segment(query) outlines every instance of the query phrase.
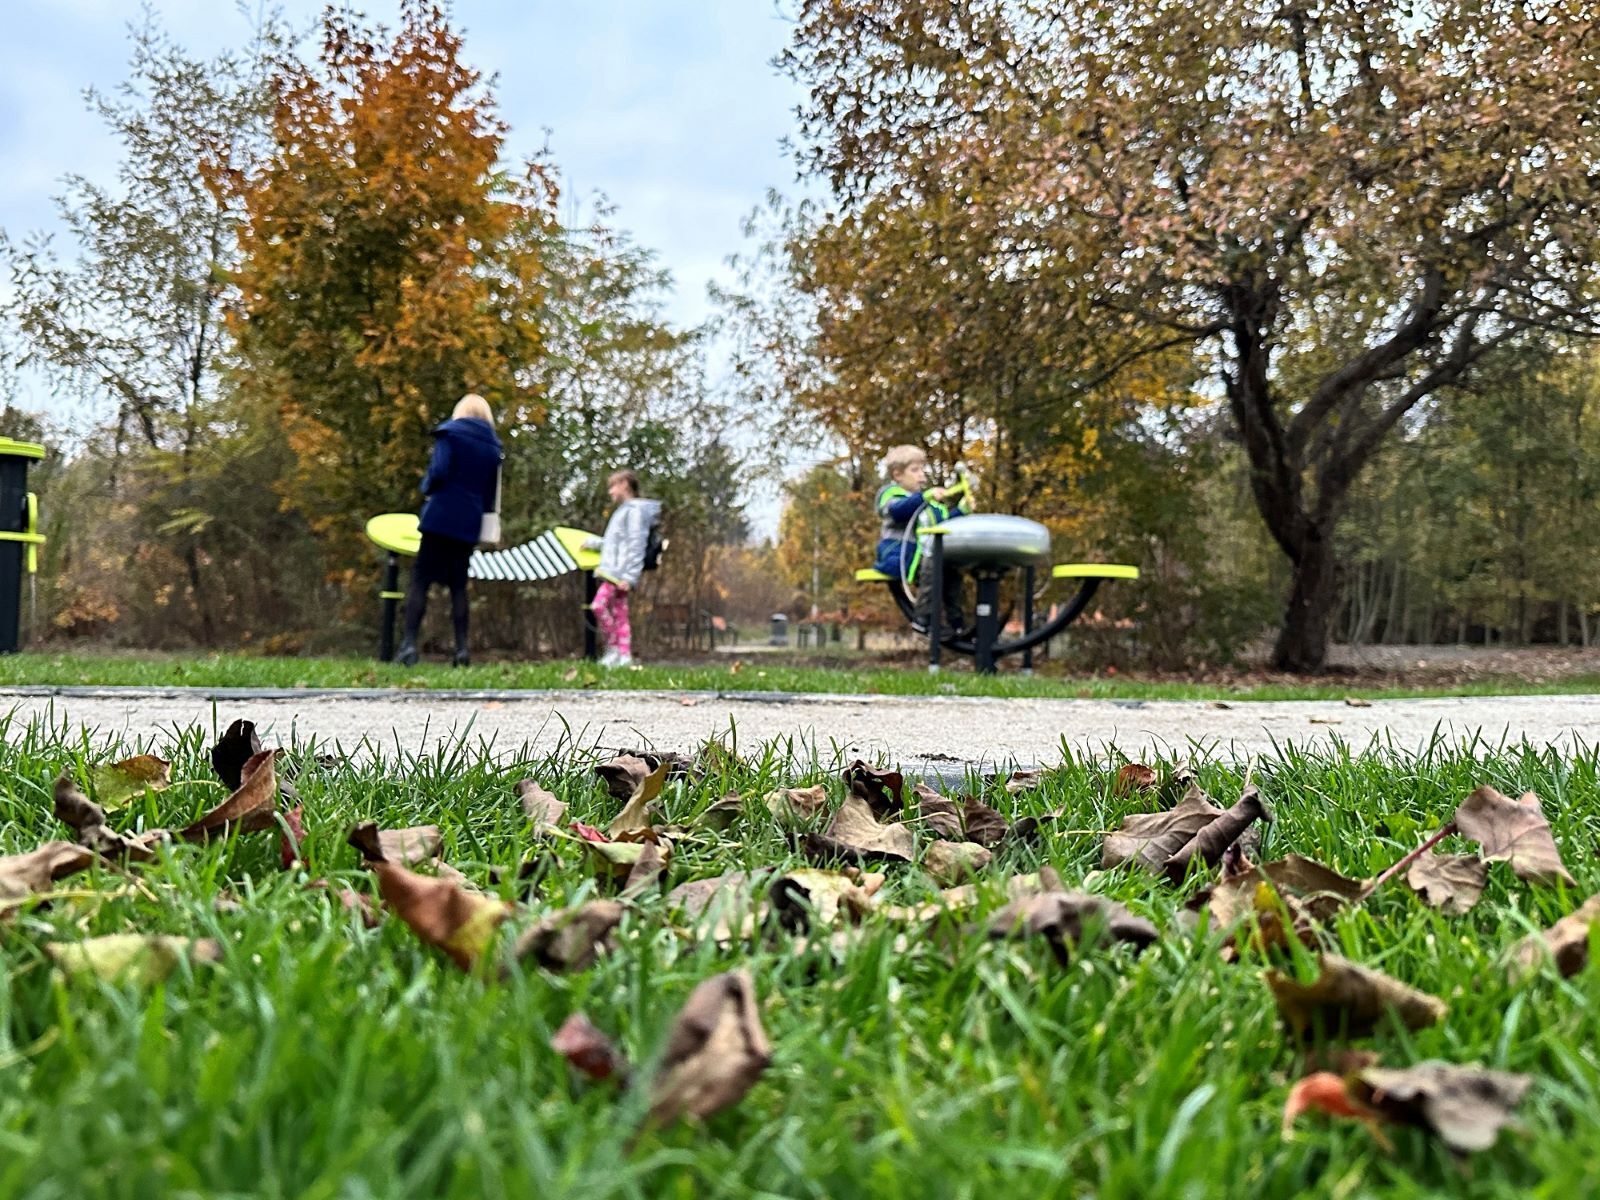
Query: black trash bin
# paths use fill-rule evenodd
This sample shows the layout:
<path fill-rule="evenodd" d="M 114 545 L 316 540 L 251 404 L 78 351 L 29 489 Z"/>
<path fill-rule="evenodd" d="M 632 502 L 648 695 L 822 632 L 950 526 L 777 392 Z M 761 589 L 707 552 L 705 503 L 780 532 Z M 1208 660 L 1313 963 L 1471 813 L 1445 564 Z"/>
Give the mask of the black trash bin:
<path fill-rule="evenodd" d="M 44 446 L 0 437 L 0 653 L 14 653 L 19 647 L 22 577 L 37 570 L 37 549 L 43 539 L 37 532 L 37 499 L 27 491 L 27 471 L 30 463 L 44 457 Z"/>

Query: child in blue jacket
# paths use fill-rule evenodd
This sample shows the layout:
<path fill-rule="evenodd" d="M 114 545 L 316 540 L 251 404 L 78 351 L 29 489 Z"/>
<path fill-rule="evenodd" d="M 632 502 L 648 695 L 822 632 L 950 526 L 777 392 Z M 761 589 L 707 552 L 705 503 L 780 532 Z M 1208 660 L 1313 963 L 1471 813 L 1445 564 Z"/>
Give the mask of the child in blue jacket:
<path fill-rule="evenodd" d="M 970 500 L 964 495 L 954 504 L 944 488 L 925 488 L 928 461 L 924 451 L 913 445 L 893 446 L 885 457 L 885 469 L 891 480 L 877 492 L 875 508 L 882 522 L 877 550 L 876 570 L 917 583 L 926 539 L 905 536 L 909 525 L 925 507 L 924 522 L 935 523 L 969 512 Z M 943 574 L 944 629 L 958 634 L 967 631 L 963 607 L 963 582 L 961 572 L 947 565 Z M 932 615 L 933 588 L 920 586 L 915 609 L 917 621 L 925 628 Z M 905 554 L 911 555 L 910 563 L 901 563 Z"/>

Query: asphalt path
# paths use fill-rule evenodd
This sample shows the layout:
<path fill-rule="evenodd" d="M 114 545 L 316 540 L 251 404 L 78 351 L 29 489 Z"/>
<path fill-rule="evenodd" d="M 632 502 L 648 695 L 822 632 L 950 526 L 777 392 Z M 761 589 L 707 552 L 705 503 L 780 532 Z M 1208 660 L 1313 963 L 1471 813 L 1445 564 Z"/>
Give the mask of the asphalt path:
<path fill-rule="evenodd" d="M 44 721 L 62 738 L 118 736 L 161 743 L 177 727 L 221 728 L 237 717 L 255 721 L 267 744 L 320 743 L 356 753 L 422 752 L 463 738 L 504 757 L 574 748 L 691 750 L 710 736 L 736 741 L 742 753 L 767 743 L 825 762 L 859 756 L 940 772 L 1052 763 L 1070 751 L 1100 755 L 1112 747 L 1132 755 L 1244 757 L 1271 753 L 1275 747 L 1347 745 L 1356 754 L 1380 747 L 1411 753 L 1439 740 L 1449 744 L 1476 741 L 1485 748 L 1525 741 L 1571 749 L 1600 743 L 1600 695 L 1380 700 L 1358 708 L 1341 701 L 1250 702 L 1154 701 L 595 691 L 489 692 L 107 688 L 0 689 L 0 710 L 20 722 Z"/>

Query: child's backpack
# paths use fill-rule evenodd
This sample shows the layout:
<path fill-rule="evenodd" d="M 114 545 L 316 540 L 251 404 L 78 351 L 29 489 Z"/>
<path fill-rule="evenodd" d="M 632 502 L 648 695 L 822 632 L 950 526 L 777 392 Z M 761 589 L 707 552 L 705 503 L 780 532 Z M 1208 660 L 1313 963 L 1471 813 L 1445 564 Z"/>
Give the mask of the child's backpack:
<path fill-rule="evenodd" d="M 661 557 L 667 544 L 662 535 L 659 517 L 648 527 L 643 562 L 643 570 L 652 571 L 658 569 Z"/>

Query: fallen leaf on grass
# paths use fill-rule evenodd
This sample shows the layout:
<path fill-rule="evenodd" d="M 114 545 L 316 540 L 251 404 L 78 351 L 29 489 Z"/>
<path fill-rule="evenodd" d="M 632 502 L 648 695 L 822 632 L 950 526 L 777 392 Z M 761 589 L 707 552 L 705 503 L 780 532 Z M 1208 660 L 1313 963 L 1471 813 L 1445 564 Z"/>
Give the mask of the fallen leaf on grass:
<path fill-rule="evenodd" d="M 68 979 L 135 982 L 145 986 L 167 979 L 184 960 L 200 963 L 215 963 L 222 959 L 222 945 L 213 939 L 193 939 L 163 935 L 117 934 L 70 942 L 49 942 L 43 947 L 63 977 Z"/>
<path fill-rule="evenodd" d="M 1593 926 L 1600 921 L 1600 894 L 1591 897 L 1577 910 L 1558 921 L 1548 930 L 1530 935 L 1514 945 L 1508 956 L 1520 975 L 1534 971 L 1548 958 L 1553 959 L 1561 977 L 1569 977 L 1583 971 L 1589 960 L 1589 945 Z"/>
<path fill-rule="evenodd" d="M 1158 779 L 1157 773 L 1151 767 L 1138 763 L 1127 763 L 1118 772 L 1112 785 L 1112 795 L 1120 797 L 1128 796 L 1136 792 L 1148 792 L 1156 786 Z"/>
<path fill-rule="evenodd" d="M 1378 1114 L 1350 1094 L 1345 1076 L 1321 1070 L 1301 1079 L 1293 1085 L 1286 1101 L 1282 1118 L 1281 1135 L 1286 1140 L 1291 1137 L 1293 1126 L 1298 1117 L 1308 1111 L 1318 1111 L 1330 1116 L 1354 1119 L 1362 1122 L 1381 1147 L 1392 1152 L 1393 1146 L 1380 1127 Z"/>
<path fill-rule="evenodd" d="M 964 839 L 960 806 L 924 783 L 916 783 L 913 788 L 913 793 L 918 802 L 919 815 L 925 829 L 937 838 L 959 841 Z"/>
<path fill-rule="evenodd" d="M 421 876 L 388 859 L 380 833 L 373 822 L 365 822 L 353 828 L 348 841 L 360 851 L 379 882 L 379 891 L 386 905 L 401 918 L 423 941 L 444 951 L 463 971 L 470 971 L 491 943 L 498 925 L 512 913 L 510 905 L 466 889 L 448 880 Z"/>
<path fill-rule="evenodd" d="M 710 805 L 693 820 L 692 827 L 719 832 L 724 832 L 731 828 L 743 815 L 743 799 L 738 793 L 728 793 Z"/>
<path fill-rule="evenodd" d="M 1011 829 L 1010 823 L 999 811 L 975 798 L 969 797 L 964 804 L 961 811 L 963 829 L 966 840 L 984 847 L 994 847 L 1006 838 Z"/>
<path fill-rule="evenodd" d="M 644 856 L 646 845 L 653 845 L 664 867 L 670 860 L 671 841 L 650 828 L 629 832 L 617 838 L 612 838 L 592 827 L 579 822 L 571 822 L 570 827 L 584 842 L 597 878 L 614 883 L 625 882 Z"/>
<path fill-rule="evenodd" d="M 992 852 L 973 841 L 953 841 L 939 840 L 931 843 L 926 849 L 922 862 L 922 868 L 943 887 L 958 885 L 972 878 L 984 869 L 992 859 Z"/>
<path fill-rule="evenodd" d="M 841 776 L 851 794 L 865 801 L 875 816 L 887 817 L 901 814 L 903 807 L 902 795 L 905 781 L 902 773 L 889 769 L 874 768 L 858 758 L 845 768 Z"/>
<path fill-rule="evenodd" d="M 305 837 L 303 822 L 303 805 L 296 805 L 284 813 L 284 828 L 281 834 L 280 845 L 281 866 L 286 870 L 293 868 L 300 858 L 300 850 Z"/>
<path fill-rule="evenodd" d="M 652 842 L 644 842 L 640 855 L 627 874 L 622 893 L 623 897 L 631 897 L 642 893 L 658 883 L 665 871 L 666 865 L 659 844 Z"/>
<path fill-rule="evenodd" d="M 1453 822 L 1462 835 L 1479 843 L 1489 861 L 1508 861 L 1518 877 L 1539 883 L 1563 882 L 1570 885 L 1576 882 L 1565 868 L 1536 794 L 1529 790 L 1516 802 L 1490 786 L 1481 786 L 1470 794 L 1457 809 Z"/>
<path fill-rule="evenodd" d="M 1487 881 L 1487 864 L 1478 857 L 1437 853 L 1418 858 L 1407 871 L 1406 883 L 1431 906 L 1458 915 L 1468 913 L 1479 900 Z"/>
<path fill-rule="evenodd" d="M 771 1062 L 771 1048 L 759 1020 L 751 977 L 747 971 L 740 970 L 712 977 L 696 987 L 674 1021 L 652 1085 L 648 1121 L 653 1125 L 665 1125 L 686 1115 L 700 1120 L 742 1099 Z"/>
<path fill-rule="evenodd" d="M 443 843 L 440 828 L 432 825 L 394 829 L 379 829 L 374 822 L 363 822 L 354 827 L 349 836 L 349 840 L 369 862 L 380 861 L 409 866 L 431 860 L 440 853 Z"/>
<path fill-rule="evenodd" d="M 84 869 L 93 863 L 95 855 L 89 848 L 65 841 L 51 841 L 28 853 L 0 857 L 0 906 L 4 906 L 35 893 L 46 891 L 52 882 Z"/>
<path fill-rule="evenodd" d="M 843 861 L 857 866 L 885 862 L 911 862 L 916 842 L 910 828 L 902 823 L 883 824 L 877 821 L 864 801 L 855 796 L 848 796 L 835 815 L 825 835 L 808 834 L 803 841 L 803 851 L 809 860 L 820 863 Z"/>
<path fill-rule="evenodd" d="M 61 775 L 54 784 L 54 810 L 56 817 L 73 830 L 76 840 L 84 847 L 110 860 L 152 861 L 156 856 L 153 846 L 171 837 L 166 831 L 158 829 L 135 835 L 123 834 L 111 829 L 106 823 L 106 816 L 103 810 L 83 795 L 69 775 Z"/>
<path fill-rule="evenodd" d="M 1269 820 L 1270 816 L 1262 803 L 1257 788 L 1247 786 L 1237 802 L 1201 828 L 1162 864 L 1162 869 L 1168 881 L 1179 882 L 1186 875 L 1192 862 L 1199 861 L 1208 867 L 1217 866 L 1226 851 L 1238 841 L 1249 827 L 1259 820 Z"/>
<path fill-rule="evenodd" d="M 831 927 L 842 915 L 857 921 L 872 909 L 874 896 L 885 883 L 885 875 L 850 868 L 840 871 L 801 868 L 786 873 L 774 882 L 768 893 L 768 902 L 780 925 L 792 932 L 806 932 L 815 924 Z"/>
<path fill-rule="evenodd" d="M 1385 1016 L 1391 1014 L 1408 1029 L 1415 1030 L 1437 1023 L 1447 1011 L 1446 1003 L 1380 972 L 1332 954 L 1322 954 L 1319 977 L 1309 985 L 1275 970 L 1265 974 L 1281 1015 L 1295 1036 L 1304 1038 L 1318 1031 L 1359 1037 L 1372 1032 Z"/>
<path fill-rule="evenodd" d="M 1040 786 L 1046 774 L 1045 770 L 1037 769 L 1016 770 L 1008 776 L 1004 785 L 1005 791 L 1011 795 L 1018 795 L 1035 789 Z"/>
<path fill-rule="evenodd" d="M 514 953 L 518 959 L 530 958 L 540 967 L 555 972 L 580 971 L 592 966 L 599 956 L 610 948 L 613 934 L 626 912 L 625 905 L 613 900 L 594 900 L 550 914 L 523 932 L 516 942 Z"/>
<path fill-rule="evenodd" d="M 1096 895 L 1074 892 L 1052 891 L 1015 900 L 997 912 L 990 921 L 989 938 L 998 939 L 1025 935 L 1045 938 L 1062 964 L 1067 962 L 1073 949 L 1086 941 L 1110 940 L 1128 943 L 1141 950 L 1158 940 L 1159 934 L 1153 923 L 1134 915 L 1121 904 Z"/>
<path fill-rule="evenodd" d="M 325 891 L 336 899 L 342 908 L 359 916 L 364 927 L 370 929 L 379 927 L 383 921 L 380 914 L 368 896 L 348 888 L 335 888 L 326 878 L 309 882 L 306 886 L 312 890 Z"/>
<path fill-rule="evenodd" d="M 1107 869 L 1134 862 L 1154 872 L 1161 873 L 1169 859 L 1186 847 L 1200 830 L 1223 815 L 1223 810 L 1215 806 L 1197 785 L 1192 785 L 1186 795 L 1173 809 L 1151 813 L 1134 814 L 1127 817 L 1120 828 L 1106 837 L 1102 853 L 1102 868 Z"/>
<path fill-rule="evenodd" d="M 219 778 L 230 791 L 237 791 L 241 785 L 243 768 L 248 761 L 262 752 L 263 748 L 253 722 L 241 719 L 231 723 L 210 753 L 210 762 Z"/>
<path fill-rule="evenodd" d="M 1297 855 L 1290 855 L 1282 860 L 1254 866 L 1242 873 L 1231 875 L 1212 887 L 1207 904 L 1217 928 L 1227 928 L 1257 909 L 1254 896 L 1258 885 L 1264 878 L 1281 894 L 1293 899 L 1298 909 L 1311 919 L 1325 922 L 1340 908 L 1360 900 L 1364 893 L 1364 883 L 1346 877 L 1316 861 Z"/>
<path fill-rule="evenodd" d="M 1532 1076 L 1429 1060 L 1404 1069 L 1370 1067 L 1358 1073 L 1350 1089 L 1354 1097 L 1389 1120 L 1419 1126 L 1437 1135 L 1451 1149 L 1460 1154 L 1491 1148 L 1501 1129 L 1512 1121 L 1512 1112 L 1532 1084 Z"/>
<path fill-rule="evenodd" d="M 519 781 L 514 788 L 525 814 L 534 825 L 536 836 L 543 836 L 558 830 L 567 810 L 567 804 L 530 778 Z"/>
<path fill-rule="evenodd" d="M 645 760 L 636 756 L 625 755 L 596 766 L 595 771 L 605 782 L 613 797 L 624 800 L 624 806 L 607 828 L 607 835 L 613 839 L 622 834 L 649 828 L 652 822 L 648 811 L 649 805 L 661 794 L 671 765 L 664 761 L 653 767 Z"/>
<path fill-rule="evenodd" d="M 177 836 L 186 840 L 203 841 L 216 836 L 227 836 L 232 829 L 244 833 L 260 831 L 275 826 L 278 785 L 274 769 L 274 763 L 278 750 L 256 753 L 240 768 L 240 784 L 227 799 L 188 826 L 177 832 Z"/>
<path fill-rule="evenodd" d="M 775 819 L 786 828 L 808 821 L 826 808 L 828 798 L 826 786 L 820 784 L 807 788 L 791 788 L 779 789 L 769 793 L 764 799 L 764 803 Z"/>
<path fill-rule="evenodd" d="M 550 1042 L 551 1048 L 561 1055 L 577 1070 L 593 1079 L 604 1080 L 616 1078 L 625 1082 L 628 1072 L 626 1060 L 616 1049 L 609 1038 L 589 1021 L 582 1012 L 572 1014 L 553 1035 Z"/>
<path fill-rule="evenodd" d="M 150 754 L 141 754 L 120 761 L 91 768 L 89 776 L 91 788 L 99 805 L 106 811 L 114 811 L 123 807 L 133 798 L 143 794 L 146 788 L 157 792 L 170 786 L 170 762 Z"/>

